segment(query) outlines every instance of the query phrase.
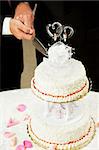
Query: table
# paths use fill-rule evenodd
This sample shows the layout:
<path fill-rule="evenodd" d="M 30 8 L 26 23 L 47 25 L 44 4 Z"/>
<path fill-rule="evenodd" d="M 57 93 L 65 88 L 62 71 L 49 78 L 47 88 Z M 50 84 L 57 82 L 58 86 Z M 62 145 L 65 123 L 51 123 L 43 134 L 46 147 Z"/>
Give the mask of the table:
<path fill-rule="evenodd" d="M 22 144 L 23 140 L 29 140 L 30 142 L 30 139 L 27 134 L 26 131 L 26 124 L 28 119 L 25 117 L 28 117 L 32 112 L 32 102 L 34 97 L 33 96 L 31 89 L 20 89 L 16 90 L 6 91 L 0 92 L 0 133 L 0 150 L 15 150 L 16 148 L 16 146 L 14 147 L 9 146 L 9 139 L 4 138 L 3 134 L 5 131 L 10 132 L 10 131 L 16 133 L 17 137 L 17 145 L 20 144 Z M 90 91 L 88 94 L 88 98 L 90 105 L 92 118 L 93 116 L 97 122 L 98 121 L 99 123 L 99 93 L 97 92 Z M 97 130 L 95 138 L 92 141 L 87 147 L 83 148 L 83 150 L 98 150 L 99 148 L 99 128 L 95 129 Z M 9 128 L 6 128 L 5 124 L 7 123 L 8 119 L 13 119 L 11 118 L 18 120 L 16 121 L 20 121 L 20 123 L 16 125 Z M 25 109 L 20 111 L 19 109 L 18 111 L 18 107 L 20 104 L 24 104 L 25 107 L 26 105 L 26 111 Z M 36 145 L 35 145 L 29 150 L 37 150 L 36 147 Z"/>

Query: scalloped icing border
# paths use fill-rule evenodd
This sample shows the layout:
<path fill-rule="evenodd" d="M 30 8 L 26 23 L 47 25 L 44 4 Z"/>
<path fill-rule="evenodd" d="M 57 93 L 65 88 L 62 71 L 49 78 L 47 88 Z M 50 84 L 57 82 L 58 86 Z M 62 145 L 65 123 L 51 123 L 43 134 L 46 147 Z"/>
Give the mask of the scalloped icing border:
<path fill-rule="evenodd" d="M 53 143 L 46 141 L 45 141 L 42 139 L 41 139 L 35 135 L 35 134 L 32 130 L 30 122 L 29 123 L 27 126 L 27 132 L 32 141 L 32 142 L 45 149 L 49 148 L 51 146 L 49 145 L 55 144 L 56 146 L 56 150 L 71 150 L 69 149 L 73 150 L 82 148 L 86 146 L 91 142 L 95 135 L 96 131 L 95 123 L 92 117 L 90 123 L 91 123 L 90 128 L 89 128 L 87 133 L 84 135 L 83 136 L 83 137 L 73 142 L 74 141 L 71 141 L 67 143 L 57 144 L 59 143 Z M 82 142 L 82 140 L 84 140 L 86 141 L 84 142 Z M 86 137 L 89 139 L 85 140 L 85 139 L 87 138 Z M 81 144 L 80 142 L 81 141 Z"/>
<path fill-rule="evenodd" d="M 36 96 L 41 100 L 52 103 L 67 103 L 77 101 L 83 98 L 88 92 L 89 91 L 88 86 L 89 85 L 87 80 L 84 85 L 81 89 L 76 91 L 71 94 L 69 94 L 65 96 L 57 96 L 49 95 L 40 91 L 40 90 L 36 88 L 34 83 L 32 83 L 34 81 L 32 78 L 33 81 L 31 81 L 31 86 L 32 91 L 35 96 Z M 40 95 L 44 95 L 48 97 L 50 97 L 48 96 L 52 97 L 53 100 L 53 98 L 56 99 L 52 101 L 48 100 L 46 99 L 48 98 L 42 98 L 44 97 Z M 69 96 L 69 101 L 68 99 Z M 39 93 L 41 94 L 38 94 Z"/>

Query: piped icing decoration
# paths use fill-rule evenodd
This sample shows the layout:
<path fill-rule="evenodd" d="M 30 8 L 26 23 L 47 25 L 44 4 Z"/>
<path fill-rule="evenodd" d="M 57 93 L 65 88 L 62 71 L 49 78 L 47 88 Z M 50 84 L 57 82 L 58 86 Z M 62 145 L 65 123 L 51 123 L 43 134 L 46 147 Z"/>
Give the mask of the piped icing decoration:
<path fill-rule="evenodd" d="M 59 98 L 65 98 L 73 95 L 80 92 L 81 91 L 86 87 L 87 83 L 84 84 L 83 87 L 80 87 L 82 88 L 74 92 L 67 95 L 54 95 L 47 93 L 45 93 L 39 90 L 35 85 L 35 80 L 33 80 L 33 85 L 31 86 L 34 86 L 34 90 L 35 89 L 39 92 L 46 96 L 49 96 Z"/>
<path fill-rule="evenodd" d="M 94 118 L 91 118 L 91 122 L 89 123 L 91 123 L 89 128 L 87 132 L 88 133 L 86 133 L 81 137 L 79 139 L 67 142 L 62 143 L 58 143 L 54 142 L 46 141 L 36 136 L 34 132 L 32 131 L 31 124 L 28 124 L 27 128 L 27 132 L 29 135 L 32 141 L 42 147 L 46 149 L 48 147 L 50 147 L 50 145 L 56 145 L 56 150 L 67 149 L 72 148 L 70 147 L 77 149 L 83 148 L 85 146 L 90 143 L 93 138 L 94 138 L 96 130 L 95 129 L 95 123 L 93 119 Z"/>
<path fill-rule="evenodd" d="M 48 59 L 51 63 L 55 64 L 62 65 L 71 58 L 72 54 L 72 47 L 65 45 L 62 41 L 61 43 L 60 41 L 56 43 L 51 46 L 48 51 Z"/>
<path fill-rule="evenodd" d="M 17 110 L 20 112 L 24 112 L 26 109 L 27 108 L 26 105 L 22 104 L 20 104 L 17 106 Z"/>

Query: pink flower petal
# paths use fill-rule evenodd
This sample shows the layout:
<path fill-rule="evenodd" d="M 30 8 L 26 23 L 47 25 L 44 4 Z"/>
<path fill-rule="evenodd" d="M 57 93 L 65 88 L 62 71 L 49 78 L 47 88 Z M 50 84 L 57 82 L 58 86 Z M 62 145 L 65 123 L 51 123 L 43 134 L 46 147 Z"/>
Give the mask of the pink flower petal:
<path fill-rule="evenodd" d="M 25 107 L 27 106 L 23 104 L 20 104 L 17 106 L 17 110 L 21 112 L 25 111 L 27 107 Z"/>
<path fill-rule="evenodd" d="M 16 125 L 20 123 L 21 122 L 14 119 L 10 118 L 7 124 L 7 127 L 11 127 Z"/>
<path fill-rule="evenodd" d="M 23 143 L 25 148 L 32 148 L 33 146 L 31 142 L 27 140 L 24 140 Z"/>
<path fill-rule="evenodd" d="M 16 148 L 16 150 L 25 150 L 24 147 L 24 145 L 18 145 Z"/>
<path fill-rule="evenodd" d="M 10 138 L 14 136 L 15 135 L 17 135 L 15 133 L 11 132 L 4 132 L 4 137 L 6 138 Z"/>

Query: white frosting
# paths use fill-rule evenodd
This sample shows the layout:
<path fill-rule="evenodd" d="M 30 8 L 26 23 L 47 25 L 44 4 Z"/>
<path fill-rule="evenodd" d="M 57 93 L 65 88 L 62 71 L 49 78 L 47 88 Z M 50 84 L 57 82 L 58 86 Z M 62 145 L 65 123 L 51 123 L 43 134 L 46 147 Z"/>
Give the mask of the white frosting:
<path fill-rule="evenodd" d="M 90 125 L 89 120 L 89 110 L 87 104 L 85 106 L 85 100 L 68 104 L 64 104 L 64 108 L 68 107 L 68 109 L 65 109 L 66 113 L 68 113 L 68 117 L 66 116 L 61 117 L 63 118 L 58 117 L 58 114 L 54 114 L 50 111 L 49 110 L 48 102 L 43 101 L 39 101 L 37 97 L 34 96 L 32 110 L 31 114 L 32 118 L 32 129 L 35 134 L 40 138 L 46 141 L 57 142 L 67 142 L 70 140 L 75 140 L 79 138 L 86 133 Z M 55 106 L 55 107 L 53 107 L 52 111 L 56 109 L 56 105 L 57 104 L 49 104 L 52 108 L 52 105 Z M 72 107 L 72 111 L 71 109 Z"/>
<path fill-rule="evenodd" d="M 62 144 L 57 143 L 57 146 L 55 143 L 54 146 L 55 146 L 57 150 L 60 149 L 60 150 L 64 150 L 69 149 L 67 150 L 74 149 L 80 149 L 84 147 L 88 144 L 90 143 L 93 138 L 95 134 L 95 125 L 93 119 L 91 119 L 90 122 L 90 130 L 88 129 L 87 133 L 84 133 L 83 135 L 84 137 L 80 140 L 81 139 L 77 139 L 77 141 L 72 143 L 66 143 L 66 142 Z M 52 143 L 42 140 L 44 139 L 38 139 L 40 138 L 36 136 L 35 133 L 33 133 L 31 129 L 30 124 L 28 126 L 28 132 L 32 139 L 34 143 L 38 144 L 40 147 L 36 147 L 37 150 L 39 150 L 39 148 L 43 150 L 42 147 L 45 149 L 46 149 L 50 148 L 53 143 L 51 142 Z"/>
<path fill-rule="evenodd" d="M 57 121 L 55 123 L 55 119 L 54 122 L 52 118 L 52 121 L 48 121 L 48 118 L 44 118 L 43 116 L 39 117 L 36 116 L 36 118 L 33 114 L 32 121 L 32 130 L 36 135 L 38 137 L 46 141 L 53 142 L 59 142 L 57 143 L 63 142 L 61 143 L 66 142 L 68 142 L 74 140 L 76 140 L 83 136 L 84 134 L 88 132 L 88 128 L 90 127 L 89 116 L 88 110 L 87 112 L 87 116 L 85 112 L 84 111 L 82 115 L 81 113 L 81 117 L 77 117 L 76 115 L 76 118 L 66 122 L 62 121 L 61 123 Z"/>
<path fill-rule="evenodd" d="M 40 99 L 38 100 L 41 100 L 49 102 L 56 102 L 60 103 L 63 102 L 68 103 L 66 102 L 76 101 L 80 99 L 85 96 L 88 92 L 89 85 L 87 81 L 87 84 L 83 89 L 82 91 L 81 88 L 83 85 L 82 86 L 78 84 L 76 84 L 75 88 L 74 85 L 72 85 L 70 86 L 71 90 L 71 92 L 68 90 L 68 94 L 66 93 L 66 89 L 64 89 L 64 92 L 62 89 L 58 90 L 58 88 L 56 93 L 54 90 L 52 92 L 54 91 L 55 93 L 53 95 L 57 93 L 61 95 L 63 92 L 64 96 L 63 94 L 64 97 L 61 97 L 57 98 L 59 97 L 55 97 L 47 95 L 46 95 L 40 92 L 36 89 L 35 90 L 34 86 L 32 81 L 31 86 L 32 90 L 35 95 Z M 75 93 L 76 90 L 80 91 L 76 93 Z M 71 93 L 73 93 L 74 91 L 74 94 Z M 84 83 L 85 85 L 85 82 Z M 60 91 L 62 92 L 59 92 Z"/>
<path fill-rule="evenodd" d="M 61 42 L 58 42 L 56 43 L 49 48 L 48 53 L 48 59 L 51 63 L 55 64 L 54 63 L 58 65 L 62 65 L 71 58 L 72 53 L 71 52 L 72 48 L 69 46 L 68 46 Z"/>
<path fill-rule="evenodd" d="M 34 79 L 35 81 L 35 85 L 34 85 L 37 89 L 36 89 L 33 87 L 33 82 L 31 82 L 31 86 L 33 90 L 34 93 L 41 98 L 42 98 L 48 101 L 58 101 L 58 99 L 43 95 L 42 93 L 59 96 L 59 95 L 64 96 L 68 95 L 69 94 L 75 93 L 75 95 L 71 96 L 71 100 L 70 97 L 67 97 L 67 100 L 66 99 L 62 101 L 65 101 L 70 101 L 74 99 L 78 99 L 79 96 L 81 96 L 85 95 L 88 91 L 89 86 L 88 81 L 86 76 L 86 72 L 84 67 L 82 63 L 79 61 L 72 58 L 71 57 L 72 53 L 71 51 L 71 47 L 70 47 L 66 45 L 61 42 L 57 42 L 49 48 L 48 53 L 49 58 L 44 58 L 42 63 L 35 69 Z M 82 90 L 81 89 L 84 87 L 85 83 L 87 83 L 86 87 Z M 81 91 L 77 94 L 76 91 L 79 91 L 80 89 Z M 36 90 L 39 89 L 40 92 L 41 90 L 41 93 Z M 59 100 L 61 101 L 63 100 Z"/>
<path fill-rule="evenodd" d="M 87 104 L 84 107 L 83 102 L 77 104 L 75 103 L 64 104 L 60 103 L 60 102 L 65 102 L 75 100 L 82 97 L 88 92 L 89 84 L 86 74 L 85 68 L 81 62 L 72 58 L 71 59 L 72 52 L 70 51 L 72 51 L 71 47 L 67 46 L 60 42 L 53 44 L 49 49 L 48 52 L 48 58 L 44 58 L 42 63 L 36 68 L 34 77 L 31 82 L 31 86 L 34 94 L 35 96 L 36 94 L 35 99 L 33 102 L 33 107 L 31 125 L 32 131 L 30 128 L 30 132 L 34 132 L 34 133 L 39 139 L 47 141 L 52 143 L 55 142 L 61 143 L 68 142 L 73 140 L 77 140 L 87 133 L 90 126 L 89 111 Z M 58 96 L 64 96 L 65 98 L 61 97 L 59 100 Z M 59 102 L 59 103 L 52 103 L 50 102 Z M 44 100 L 46 101 L 40 101 L 42 100 L 40 99 Z M 60 145 L 61 147 L 62 149 L 62 145 Z M 68 144 L 67 147 L 68 149 Z"/>
<path fill-rule="evenodd" d="M 37 87 L 47 92 L 50 92 L 51 88 L 53 90 L 54 88 L 54 90 L 58 88 L 60 89 L 61 88 L 66 90 L 70 84 L 76 84 L 74 83 L 80 80 L 86 80 L 86 74 L 85 69 L 81 62 L 74 59 L 70 59 L 66 64 L 61 67 L 57 66 L 58 67 L 54 67 L 54 65 L 50 65 L 49 61 L 45 60 L 36 68 L 35 73 L 35 77 L 34 75 L 36 86 L 37 84 Z"/>

